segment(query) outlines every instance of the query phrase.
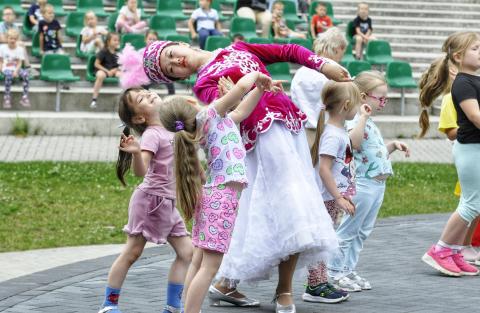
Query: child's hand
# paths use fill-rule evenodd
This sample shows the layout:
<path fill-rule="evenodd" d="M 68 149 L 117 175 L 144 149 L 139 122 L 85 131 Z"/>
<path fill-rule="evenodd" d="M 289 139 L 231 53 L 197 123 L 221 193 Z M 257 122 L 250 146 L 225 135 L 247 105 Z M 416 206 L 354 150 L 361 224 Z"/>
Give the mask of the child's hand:
<path fill-rule="evenodd" d="M 273 83 L 271 77 L 259 72 L 259 75 L 255 83 L 257 88 L 258 88 L 263 91 L 273 91 Z"/>
<path fill-rule="evenodd" d="M 396 150 L 397 150 L 405 152 L 405 157 L 407 157 L 407 159 L 410 155 L 410 151 L 407 145 L 404 143 L 400 141 L 394 141 L 393 143 Z"/>
<path fill-rule="evenodd" d="M 369 117 L 371 115 L 372 111 L 372 109 L 370 105 L 366 104 L 362 104 L 360 107 L 360 113 L 362 116 Z"/>
<path fill-rule="evenodd" d="M 348 214 L 353 216 L 355 212 L 355 206 L 351 200 L 346 198 L 342 196 L 336 199 L 336 204 Z"/>
<path fill-rule="evenodd" d="M 329 79 L 334 80 L 338 82 L 345 82 L 350 81 L 352 80 L 348 71 L 344 68 L 337 64 L 333 63 L 327 63 L 322 66 L 321 72 Z"/>
<path fill-rule="evenodd" d="M 289 81 L 281 80 L 273 80 L 272 83 L 273 84 L 272 91 L 275 93 L 280 92 L 284 92 L 283 83 L 287 83 Z"/>
<path fill-rule="evenodd" d="M 196 33 L 191 33 L 191 39 L 193 40 L 197 38 L 198 36 L 198 34 Z"/>
<path fill-rule="evenodd" d="M 140 153 L 141 151 L 140 143 L 137 140 L 133 135 L 129 135 L 128 137 L 123 134 L 122 133 L 119 148 L 120 150 L 128 153 L 135 154 Z"/>
<path fill-rule="evenodd" d="M 232 89 L 235 84 L 234 83 L 231 79 L 230 77 L 225 78 L 223 75 L 219 80 L 218 84 L 218 88 L 219 98 L 223 97 L 228 91 Z"/>
<path fill-rule="evenodd" d="M 15 70 L 12 74 L 13 78 L 14 78 L 18 77 L 19 74 L 17 70 Z"/>

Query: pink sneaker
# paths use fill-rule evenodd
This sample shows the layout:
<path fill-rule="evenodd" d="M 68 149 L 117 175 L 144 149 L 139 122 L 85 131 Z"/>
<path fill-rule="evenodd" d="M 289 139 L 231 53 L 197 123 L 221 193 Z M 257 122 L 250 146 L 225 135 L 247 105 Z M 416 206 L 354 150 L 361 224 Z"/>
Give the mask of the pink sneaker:
<path fill-rule="evenodd" d="M 422 260 L 429 265 L 435 269 L 447 275 L 456 277 L 461 276 L 461 272 L 462 272 L 452 258 L 453 254 L 453 250 L 449 248 L 443 248 L 435 252 L 435 245 L 434 245 L 423 255 Z"/>
<path fill-rule="evenodd" d="M 452 258 L 455 263 L 460 270 L 462 275 L 473 276 L 474 276 L 479 274 L 479 270 L 474 266 L 466 262 L 462 254 L 463 253 L 456 253 L 452 255 Z"/>

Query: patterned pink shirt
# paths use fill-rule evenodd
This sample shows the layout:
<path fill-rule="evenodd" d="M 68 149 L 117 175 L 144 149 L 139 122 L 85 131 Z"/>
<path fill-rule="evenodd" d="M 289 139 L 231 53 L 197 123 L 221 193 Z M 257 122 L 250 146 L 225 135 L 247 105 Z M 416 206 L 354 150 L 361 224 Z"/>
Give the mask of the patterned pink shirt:
<path fill-rule="evenodd" d="M 281 45 L 273 44 L 250 44 L 242 42 L 238 42 L 224 49 L 216 50 L 212 59 L 199 70 L 196 83 L 193 89 L 196 96 L 203 102 L 208 104 L 218 98 L 218 81 L 221 76 L 230 77 L 235 83 L 248 72 L 257 71 L 269 75 L 265 65 L 278 62 L 288 62 L 297 63 L 319 71 L 326 61 L 309 50 L 298 45 L 290 44 Z M 282 121 L 289 131 L 297 133 L 301 130 L 303 122 L 308 118 L 300 109 L 299 110 L 285 93 L 275 93 L 265 92 L 251 115 L 241 123 L 240 128 L 243 142 L 247 151 L 253 150 L 258 134 L 267 131 L 275 120 Z"/>

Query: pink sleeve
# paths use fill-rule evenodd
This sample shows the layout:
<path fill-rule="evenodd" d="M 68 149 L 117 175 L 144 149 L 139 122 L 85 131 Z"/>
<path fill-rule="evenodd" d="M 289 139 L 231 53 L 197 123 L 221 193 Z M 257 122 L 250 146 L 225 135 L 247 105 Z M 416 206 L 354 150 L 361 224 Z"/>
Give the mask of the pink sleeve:
<path fill-rule="evenodd" d="M 242 42 L 235 43 L 235 48 L 248 51 L 253 54 L 254 54 L 266 65 L 278 62 L 289 62 L 299 64 L 310 68 L 319 71 L 326 62 L 324 58 L 318 56 L 311 51 L 299 45 L 293 44 L 250 44 Z"/>
<path fill-rule="evenodd" d="M 160 139 L 159 135 L 156 131 L 149 129 L 147 129 L 142 135 L 140 145 L 142 150 L 150 151 L 151 152 L 155 155 L 159 149 L 160 145 Z"/>
<path fill-rule="evenodd" d="M 216 80 L 208 77 L 205 77 L 199 82 L 194 86 L 193 90 L 198 99 L 202 102 L 206 104 L 209 104 L 218 98 L 218 84 Z"/>

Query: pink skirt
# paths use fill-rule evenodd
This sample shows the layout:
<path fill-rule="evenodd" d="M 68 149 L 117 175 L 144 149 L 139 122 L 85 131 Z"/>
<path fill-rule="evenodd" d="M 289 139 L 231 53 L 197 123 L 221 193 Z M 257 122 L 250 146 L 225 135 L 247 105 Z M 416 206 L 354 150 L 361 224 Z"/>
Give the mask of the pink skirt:
<path fill-rule="evenodd" d="M 137 188 L 130 199 L 128 224 L 124 227 L 123 231 L 132 236 L 141 234 L 147 241 L 159 244 L 163 244 L 167 242 L 167 237 L 179 237 L 188 235 L 184 222 L 174 204 L 174 199 L 149 194 Z"/>
<path fill-rule="evenodd" d="M 236 219 L 240 194 L 236 189 L 222 184 L 216 187 L 203 188 L 202 203 L 198 207 L 195 213 L 192 229 L 192 244 L 196 247 L 222 253 L 226 253 L 229 247 Z"/>

